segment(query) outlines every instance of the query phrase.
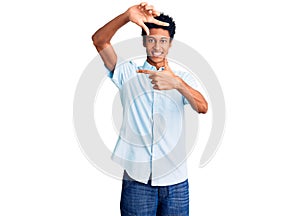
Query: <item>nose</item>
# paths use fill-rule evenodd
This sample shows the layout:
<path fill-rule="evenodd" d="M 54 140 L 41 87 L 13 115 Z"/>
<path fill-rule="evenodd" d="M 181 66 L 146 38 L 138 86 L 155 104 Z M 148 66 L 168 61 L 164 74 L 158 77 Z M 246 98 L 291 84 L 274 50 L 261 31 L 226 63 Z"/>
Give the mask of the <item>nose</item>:
<path fill-rule="evenodd" d="M 154 48 L 157 49 L 161 48 L 160 47 L 159 41 L 156 41 L 155 44 Z"/>

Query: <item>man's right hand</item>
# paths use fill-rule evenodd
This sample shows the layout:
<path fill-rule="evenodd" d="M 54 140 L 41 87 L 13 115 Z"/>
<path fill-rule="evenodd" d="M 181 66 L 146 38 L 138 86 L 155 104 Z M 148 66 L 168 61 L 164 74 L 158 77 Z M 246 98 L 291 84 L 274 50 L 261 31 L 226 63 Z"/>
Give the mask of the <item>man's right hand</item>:
<path fill-rule="evenodd" d="M 163 26 L 169 26 L 169 23 L 163 22 L 153 18 L 160 15 L 160 13 L 154 9 L 154 6 L 150 5 L 147 4 L 149 3 L 143 2 L 138 5 L 133 6 L 129 8 L 126 12 L 130 21 L 136 24 L 144 29 L 147 35 L 149 35 L 149 30 L 147 26 L 146 27 L 145 22 L 150 23 L 152 23 Z"/>
<path fill-rule="evenodd" d="M 154 17 L 158 16 L 161 14 L 155 10 L 153 6 L 149 5 L 145 2 L 142 3 L 131 7 L 125 12 L 114 18 L 114 19 L 107 23 L 95 32 L 92 37 L 93 42 L 103 61 L 107 68 L 111 71 L 113 71 L 117 62 L 117 55 L 114 50 L 110 43 L 111 39 L 119 29 L 130 21 L 138 25 L 143 28 L 149 36 L 149 30 L 145 23 L 145 22 L 154 23 L 158 25 L 166 26 L 170 25 L 168 23 L 162 22 L 155 19 Z"/>

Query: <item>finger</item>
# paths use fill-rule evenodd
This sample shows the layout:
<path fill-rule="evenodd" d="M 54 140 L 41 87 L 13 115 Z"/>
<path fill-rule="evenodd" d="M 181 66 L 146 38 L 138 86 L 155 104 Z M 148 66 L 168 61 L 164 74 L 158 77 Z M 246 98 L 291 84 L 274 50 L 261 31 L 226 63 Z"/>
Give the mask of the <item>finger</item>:
<path fill-rule="evenodd" d="M 158 78 L 154 78 L 156 77 L 156 73 L 155 72 L 149 75 L 149 79 L 153 80 Z"/>
<path fill-rule="evenodd" d="M 141 5 L 140 6 L 144 7 L 145 6 L 147 5 L 147 2 L 143 2 L 139 4 Z"/>
<path fill-rule="evenodd" d="M 135 72 L 140 73 L 149 74 L 148 70 L 144 70 L 140 69 Z"/>
<path fill-rule="evenodd" d="M 164 61 L 164 66 L 165 70 L 169 70 L 169 67 L 167 58 L 165 58 Z"/>
<path fill-rule="evenodd" d="M 141 22 L 143 23 L 140 23 L 140 25 L 145 31 L 147 36 L 148 35 L 150 34 L 149 29 L 145 24 L 146 23 Z"/>
<path fill-rule="evenodd" d="M 152 5 L 149 5 L 145 6 L 145 9 L 148 10 L 153 10 L 154 8 L 154 6 Z"/>
<path fill-rule="evenodd" d="M 152 14 L 154 17 L 159 16 L 160 16 L 160 12 L 159 12 L 154 9 L 152 10 Z"/>
<path fill-rule="evenodd" d="M 152 74 L 153 74 L 156 72 L 149 70 L 138 69 L 140 70 L 137 70 L 137 73 Z"/>
<path fill-rule="evenodd" d="M 154 84 L 153 89 L 158 90 L 159 90 L 161 89 L 157 86 L 159 85 L 155 85 Z"/>
<path fill-rule="evenodd" d="M 145 15 L 152 15 L 153 17 L 153 11 L 154 10 L 150 9 L 143 12 L 147 14 Z"/>
<path fill-rule="evenodd" d="M 147 4 L 148 3 L 144 2 L 140 4 L 138 8 L 142 11 L 146 11 L 146 8 Z"/>
<path fill-rule="evenodd" d="M 169 23 L 160 21 L 154 18 L 153 19 L 151 22 L 158 25 L 165 26 L 169 26 Z"/>

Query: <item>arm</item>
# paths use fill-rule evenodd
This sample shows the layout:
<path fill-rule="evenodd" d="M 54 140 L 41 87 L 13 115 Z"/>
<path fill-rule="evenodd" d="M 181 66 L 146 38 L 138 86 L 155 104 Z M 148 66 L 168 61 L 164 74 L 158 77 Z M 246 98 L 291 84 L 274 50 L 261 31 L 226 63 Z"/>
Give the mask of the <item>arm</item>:
<path fill-rule="evenodd" d="M 208 104 L 207 102 L 201 93 L 191 87 L 186 83 L 179 77 L 174 78 L 177 79 L 178 83 L 176 89 L 184 96 L 185 96 L 191 105 L 193 109 L 199 113 L 203 113 L 204 114 L 207 112 L 208 108 Z"/>
<path fill-rule="evenodd" d="M 179 77 L 175 75 L 168 65 L 166 58 L 165 60 L 165 64 L 164 69 L 162 72 L 158 73 L 153 71 L 147 70 L 139 70 L 136 72 L 150 74 L 149 78 L 152 80 L 151 83 L 154 84 L 153 88 L 159 90 L 166 90 L 175 89 L 179 91 L 189 102 L 193 109 L 199 113 L 203 113 L 204 114 L 207 112 L 208 108 L 208 104 L 207 102 L 201 93 L 194 89 L 185 82 Z"/>
<path fill-rule="evenodd" d="M 117 60 L 117 56 L 110 42 L 112 38 L 119 29 L 130 21 L 136 24 L 141 27 L 149 34 L 149 30 L 145 24 L 147 22 L 155 23 L 159 25 L 169 25 L 166 23 L 159 21 L 154 18 L 155 16 L 159 16 L 159 12 L 156 11 L 153 6 L 150 6 L 146 3 L 141 3 L 141 4 L 130 7 L 127 11 L 123 13 L 116 17 L 112 20 L 96 31 L 92 37 L 93 43 L 100 55 L 104 63 L 111 72 L 115 67 Z"/>

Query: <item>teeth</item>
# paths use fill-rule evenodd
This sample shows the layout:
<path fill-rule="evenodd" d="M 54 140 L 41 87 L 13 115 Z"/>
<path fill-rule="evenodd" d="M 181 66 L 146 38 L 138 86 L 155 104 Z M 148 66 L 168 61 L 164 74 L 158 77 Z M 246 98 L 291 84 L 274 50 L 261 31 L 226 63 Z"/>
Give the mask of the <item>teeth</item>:
<path fill-rule="evenodd" d="M 159 56 L 163 53 L 159 52 L 153 52 L 153 54 L 152 52 L 153 56 Z"/>

